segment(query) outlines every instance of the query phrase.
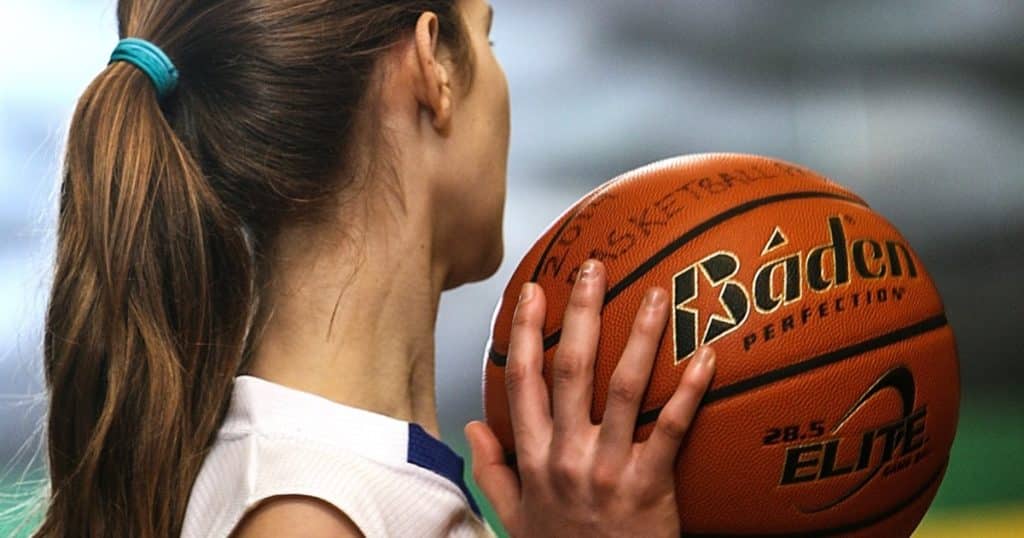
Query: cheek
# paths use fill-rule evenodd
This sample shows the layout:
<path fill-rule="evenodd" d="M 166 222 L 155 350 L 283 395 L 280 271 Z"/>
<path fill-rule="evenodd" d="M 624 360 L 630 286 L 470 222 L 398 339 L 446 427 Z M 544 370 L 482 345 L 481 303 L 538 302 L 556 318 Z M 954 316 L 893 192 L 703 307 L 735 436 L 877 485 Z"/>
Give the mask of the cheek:
<path fill-rule="evenodd" d="M 510 119 L 510 94 L 507 76 L 488 45 L 486 50 L 478 52 L 477 77 L 476 83 L 480 86 L 481 93 L 485 96 L 487 113 L 493 120 L 493 133 L 503 139 L 508 139 Z"/>
<path fill-rule="evenodd" d="M 502 127 L 502 132 L 507 146 L 507 141 L 509 137 L 511 108 L 510 97 L 510 92 L 506 76 L 503 70 L 499 66 L 495 65 L 497 73 L 498 93 L 498 105 L 496 113 L 500 120 Z"/>
<path fill-rule="evenodd" d="M 494 89 L 492 111 L 492 131 L 488 137 L 494 145 L 492 155 L 493 165 L 501 175 L 501 179 L 504 183 L 504 175 L 506 171 L 508 154 L 509 150 L 511 115 L 509 91 L 504 74 L 498 67 L 496 79 L 496 85 Z"/>

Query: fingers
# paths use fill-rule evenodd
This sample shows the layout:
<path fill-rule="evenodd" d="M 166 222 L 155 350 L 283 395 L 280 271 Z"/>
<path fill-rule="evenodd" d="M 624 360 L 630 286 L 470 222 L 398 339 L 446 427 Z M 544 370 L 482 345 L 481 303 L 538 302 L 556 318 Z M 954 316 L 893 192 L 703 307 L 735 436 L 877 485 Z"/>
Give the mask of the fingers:
<path fill-rule="evenodd" d="M 590 260 L 582 265 L 577 281 L 572 290 L 564 316 L 562 335 L 552 363 L 552 388 L 554 432 L 556 439 L 570 435 L 583 426 L 591 426 L 590 413 L 592 401 L 593 368 L 600 331 L 601 312 L 606 284 L 606 277 L 603 265 L 595 260 Z"/>
<path fill-rule="evenodd" d="M 515 519 L 521 493 L 519 481 L 512 470 L 504 462 L 503 449 L 488 425 L 474 420 L 466 426 L 465 433 L 472 455 L 472 469 L 474 479 L 486 496 L 502 521 L 509 522 Z"/>
<path fill-rule="evenodd" d="M 681 442 L 689 428 L 698 406 L 712 379 L 715 367 L 715 352 L 706 346 L 699 349 L 688 365 L 674 394 L 662 409 L 652 433 L 644 446 L 641 460 L 645 468 L 644 472 L 657 474 L 667 472 L 672 468 Z"/>
<path fill-rule="evenodd" d="M 632 446 L 635 424 L 642 398 L 645 392 L 661 338 L 669 316 L 667 292 L 659 287 L 648 290 L 637 314 L 626 347 L 609 383 L 606 407 L 599 438 L 600 459 L 604 461 L 620 460 L 629 454 Z"/>
<path fill-rule="evenodd" d="M 545 300 L 543 292 L 539 286 L 533 283 L 526 283 L 522 288 L 519 303 L 513 316 L 508 358 L 505 370 L 505 378 L 510 411 L 510 418 L 515 440 L 518 457 L 522 460 L 538 457 L 547 446 L 550 438 L 551 424 L 547 387 L 542 376 L 543 356 L 542 328 L 545 314 Z"/>

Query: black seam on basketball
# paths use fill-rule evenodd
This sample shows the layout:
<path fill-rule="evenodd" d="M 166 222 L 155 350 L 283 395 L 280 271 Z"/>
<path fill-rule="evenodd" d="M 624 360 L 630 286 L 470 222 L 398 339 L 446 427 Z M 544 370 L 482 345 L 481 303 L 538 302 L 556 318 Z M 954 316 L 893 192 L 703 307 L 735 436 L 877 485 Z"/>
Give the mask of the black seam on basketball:
<path fill-rule="evenodd" d="M 928 491 L 943 474 L 948 462 L 948 457 L 924 484 L 905 499 L 894 506 L 880 513 L 859 521 L 829 528 L 802 532 L 792 532 L 773 534 L 703 534 L 691 533 L 681 534 L 681 536 L 691 538 L 770 538 L 793 537 L 816 538 L 840 535 L 864 529 L 881 522 L 888 518 L 897 514 L 912 504 Z"/>
<path fill-rule="evenodd" d="M 846 195 L 816 191 L 800 191 L 761 198 L 741 204 L 708 219 L 678 237 L 649 258 L 607 291 L 604 300 L 605 306 L 609 303 L 637 280 L 670 255 L 707 231 L 731 219 L 753 210 L 776 203 L 801 199 L 822 198 L 844 201 L 864 207 L 869 207 L 862 200 Z M 531 280 L 536 281 L 545 259 L 557 238 L 568 224 L 579 212 L 565 221 L 545 250 Z M 507 361 L 507 356 L 497 352 L 488 348 L 488 357 L 496 366 L 504 367 Z M 560 341 L 561 327 L 544 338 L 544 350 L 549 349 Z"/>
<path fill-rule="evenodd" d="M 566 217 L 564 222 L 562 223 L 546 246 L 531 276 L 530 282 L 536 282 L 547 258 L 548 254 L 569 224 L 578 216 L 582 208 L 572 214 Z"/>
<path fill-rule="evenodd" d="M 947 326 L 948 322 L 944 313 L 922 321 L 873 338 L 856 343 L 837 350 L 766 372 L 707 392 L 701 405 L 707 405 L 745 393 L 775 382 L 849 359 Z M 640 413 L 637 420 L 638 427 L 655 421 L 663 406 Z"/>
<path fill-rule="evenodd" d="M 530 281 L 536 282 L 547 258 L 556 241 L 560 239 L 562 234 L 571 222 L 572 222 L 595 200 L 617 183 L 614 179 L 599 187 L 586 196 L 577 205 L 576 209 L 571 215 L 567 216 L 564 221 L 556 231 L 552 238 L 546 246 L 532 274 Z"/>
<path fill-rule="evenodd" d="M 830 365 L 939 329 L 948 325 L 948 321 L 944 313 L 922 321 L 870 339 L 824 354 L 730 384 L 707 392 L 700 405 L 707 405 L 742 394 L 780 380 Z M 638 415 L 636 428 L 655 421 L 664 406 L 642 412 Z M 512 456 L 506 452 L 506 458 Z"/>
<path fill-rule="evenodd" d="M 493 348 L 489 348 L 487 353 L 488 355 L 488 359 L 494 364 L 499 367 L 504 368 L 507 362 L 507 355 L 503 355 L 498 353 L 493 350 Z"/>

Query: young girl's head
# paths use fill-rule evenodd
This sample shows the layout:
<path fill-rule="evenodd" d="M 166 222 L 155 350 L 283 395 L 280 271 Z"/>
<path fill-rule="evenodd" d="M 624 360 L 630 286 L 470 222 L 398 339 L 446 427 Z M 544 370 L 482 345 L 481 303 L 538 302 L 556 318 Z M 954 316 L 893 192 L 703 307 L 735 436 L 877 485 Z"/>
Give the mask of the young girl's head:
<path fill-rule="evenodd" d="M 39 535 L 177 536 L 193 481 L 226 409 L 232 380 L 245 364 L 261 287 L 273 270 L 273 248 L 283 229 L 343 224 L 354 201 L 388 200 L 396 222 L 404 209 L 423 201 L 408 199 L 411 192 L 429 201 L 430 241 L 451 286 L 488 276 L 501 259 L 501 224 L 508 139 L 508 94 L 504 76 L 488 45 L 489 8 L 483 0 L 120 0 L 117 12 L 121 37 L 145 38 L 166 53 L 181 75 L 175 89 L 161 99 L 146 74 L 127 62 L 112 62 L 85 90 L 72 120 L 60 194 L 56 273 L 46 320 L 45 373 L 51 396 L 48 430 L 52 499 Z"/>

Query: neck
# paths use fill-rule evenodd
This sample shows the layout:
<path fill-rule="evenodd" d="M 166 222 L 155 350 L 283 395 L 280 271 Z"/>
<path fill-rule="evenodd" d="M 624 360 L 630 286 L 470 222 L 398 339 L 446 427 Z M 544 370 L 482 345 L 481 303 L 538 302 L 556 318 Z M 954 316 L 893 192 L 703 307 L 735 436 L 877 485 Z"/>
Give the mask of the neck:
<path fill-rule="evenodd" d="M 256 345 L 249 373 L 286 386 L 323 396 L 333 401 L 415 423 L 438 436 L 434 373 L 434 333 L 439 297 L 447 274 L 433 261 L 430 243 L 423 230 L 431 229 L 409 212 L 394 218 L 359 219 L 369 226 L 350 223 L 341 228 L 351 233 L 334 233 L 302 227 L 283 230 L 273 247 L 272 279 L 264 292 L 266 321 Z"/>

